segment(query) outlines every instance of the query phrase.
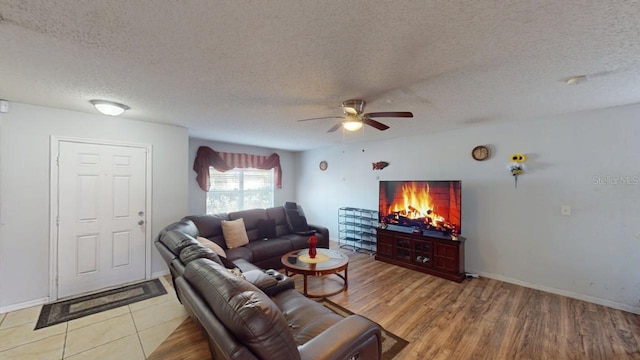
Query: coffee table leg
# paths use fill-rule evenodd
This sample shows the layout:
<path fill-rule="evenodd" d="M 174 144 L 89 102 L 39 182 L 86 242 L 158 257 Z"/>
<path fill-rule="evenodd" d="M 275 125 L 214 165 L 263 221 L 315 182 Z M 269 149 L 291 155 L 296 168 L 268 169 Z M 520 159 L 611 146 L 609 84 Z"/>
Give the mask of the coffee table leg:
<path fill-rule="evenodd" d="M 304 283 L 303 290 L 304 290 L 303 294 L 306 296 L 308 295 L 307 286 L 307 276 L 305 273 L 303 276 L 303 285 Z"/>
<path fill-rule="evenodd" d="M 345 283 L 344 287 L 346 291 L 348 288 L 348 274 L 347 276 L 348 268 L 348 263 L 346 268 L 345 266 L 344 275 L 344 279 Z"/>

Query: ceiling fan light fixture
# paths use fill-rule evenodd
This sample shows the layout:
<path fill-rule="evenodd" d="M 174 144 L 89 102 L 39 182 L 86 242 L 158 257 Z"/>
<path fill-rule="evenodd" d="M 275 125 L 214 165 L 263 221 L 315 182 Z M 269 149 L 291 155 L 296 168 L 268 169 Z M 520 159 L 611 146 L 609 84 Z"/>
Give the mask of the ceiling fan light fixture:
<path fill-rule="evenodd" d="M 93 104 L 96 109 L 102 114 L 112 116 L 116 116 L 120 115 L 130 108 L 126 105 L 114 102 L 103 100 L 90 100 L 90 103 Z"/>
<path fill-rule="evenodd" d="M 365 125 L 370 126 L 380 131 L 388 130 L 390 127 L 374 119 L 379 117 L 398 118 L 413 118 L 413 113 L 406 111 L 377 112 L 363 113 L 365 102 L 364 100 L 356 99 L 351 99 L 343 102 L 341 106 L 345 116 L 330 116 L 297 120 L 298 122 L 323 119 L 332 119 L 337 118 L 342 120 L 339 122 L 335 122 L 333 126 L 326 133 L 333 133 L 342 127 L 346 131 L 354 132 L 360 130 Z"/>
<path fill-rule="evenodd" d="M 357 99 L 352 99 L 343 102 L 342 107 L 345 114 L 352 115 L 357 115 L 362 113 L 364 108 L 364 105 L 367 103 L 363 100 Z"/>
<path fill-rule="evenodd" d="M 344 106 L 343 109 L 345 113 L 345 114 L 356 115 L 357 113 L 356 109 L 352 107 Z"/>
<path fill-rule="evenodd" d="M 343 127 L 348 131 L 356 131 L 362 128 L 363 126 L 363 122 L 354 117 L 348 117 L 343 123 Z"/>

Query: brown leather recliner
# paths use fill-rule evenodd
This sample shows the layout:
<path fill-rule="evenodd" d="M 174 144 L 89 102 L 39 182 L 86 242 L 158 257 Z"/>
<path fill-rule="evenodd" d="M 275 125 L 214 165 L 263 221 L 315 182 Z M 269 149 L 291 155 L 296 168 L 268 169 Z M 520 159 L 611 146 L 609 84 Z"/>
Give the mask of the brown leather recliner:
<path fill-rule="evenodd" d="M 373 322 L 359 315 L 343 317 L 334 313 L 320 304 L 305 297 L 294 289 L 289 288 L 268 296 L 247 281 L 232 274 L 223 267 L 207 259 L 198 259 L 187 263 L 183 277 L 176 278 L 176 286 L 187 312 L 201 325 L 206 332 L 211 353 L 213 359 L 240 359 L 244 360 L 259 359 L 287 360 L 304 359 L 371 359 L 381 359 L 381 328 Z"/>

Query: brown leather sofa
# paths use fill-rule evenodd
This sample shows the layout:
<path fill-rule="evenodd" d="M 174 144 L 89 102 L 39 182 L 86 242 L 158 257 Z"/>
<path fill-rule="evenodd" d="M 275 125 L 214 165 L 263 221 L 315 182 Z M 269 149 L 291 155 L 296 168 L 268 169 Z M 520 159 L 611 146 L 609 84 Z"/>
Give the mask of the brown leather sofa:
<path fill-rule="evenodd" d="M 269 296 L 247 281 L 230 273 L 227 269 L 211 260 L 201 258 L 189 262 L 185 268 L 184 275 L 176 279 L 177 290 L 186 310 L 205 329 L 212 359 L 238 359 L 247 360 L 258 359 L 279 360 L 312 359 L 316 360 L 329 359 L 349 359 L 374 360 L 381 359 L 382 338 L 380 326 L 359 315 L 344 317 L 305 297 L 294 289 L 286 288 Z"/>
<path fill-rule="evenodd" d="M 198 230 L 199 236 L 207 238 L 221 246 L 226 251 L 228 259 L 234 262 L 238 259 L 243 259 L 263 269 L 274 268 L 282 268 L 281 257 L 288 252 L 294 250 L 308 248 L 308 239 L 313 231 L 318 240 L 317 247 L 329 248 L 329 230 L 325 227 L 307 224 L 308 232 L 293 233 L 287 220 L 287 216 L 283 205 L 265 209 L 255 209 L 212 215 L 200 215 L 188 216 L 182 219 L 192 221 Z M 227 249 L 221 226 L 222 220 L 236 220 L 242 217 L 249 240 L 249 244 L 237 248 Z M 275 228 L 275 235 L 265 240 L 265 234 L 261 231 L 260 224 L 270 220 Z"/>
<path fill-rule="evenodd" d="M 251 210 L 223 215 L 189 216 L 178 222 L 171 224 L 161 231 L 155 243 L 160 253 L 169 266 L 177 295 L 192 318 L 196 320 L 205 332 L 213 359 L 381 359 L 381 330 L 378 325 L 359 315 L 343 317 L 296 292 L 293 280 L 273 270 L 264 270 L 260 267 L 281 269 L 280 257 L 286 252 L 307 247 L 308 234 L 296 234 L 289 231 L 283 207 L 263 210 Z M 225 249 L 220 222 L 225 219 L 233 220 L 243 216 L 250 242 L 244 250 L 226 249 L 227 259 L 220 257 L 196 240 L 197 236 L 207 237 Z M 255 226 L 258 219 L 275 218 L 277 238 L 263 240 Z M 316 233 L 319 246 L 329 248 L 329 237 L 327 228 L 310 226 Z M 231 273 L 228 268 L 237 268 L 243 272 L 241 277 Z"/>
<path fill-rule="evenodd" d="M 205 247 L 197 240 L 198 230 L 191 220 L 182 220 L 166 227 L 160 234 L 155 243 L 156 247 L 168 266 L 175 286 L 176 279 L 184 275 L 186 264 L 190 261 L 199 258 L 208 258 L 229 269 L 239 269 L 247 280 L 251 282 L 268 294 L 285 287 L 295 288 L 292 280 L 272 269 L 264 270 L 242 258 L 238 258 L 233 261 L 219 256 L 211 250 Z M 182 300 L 178 293 L 176 288 L 176 294 L 181 302 Z"/>
<path fill-rule="evenodd" d="M 308 224 L 308 232 L 298 233 L 292 232 L 288 223 L 284 207 L 279 206 L 265 209 L 254 209 L 215 215 L 197 215 L 187 216 L 161 230 L 155 242 L 156 247 L 169 268 L 174 282 L 176 278 L 182 275 L 184 271 L 184 265 L 179 258 L 180 251 L 187 243 L 180 247 L 180 243 L 186 239 L 194 239 L 200 236 L 213 241 L 225 250 L 226 258 L 242 271 L 282 268 L 281 257 L 289 251 L 307 248 L 310 232 L 314 233 L 318 240 L 317 247 L 329 248 L 329 230 L 325 227 Z M 221 221 L 226 220 L 234 220 L 243 218 L 249 242 L 246 246 L 228 249 L 223 235 Z M 265 239 L 258 225 L 263 220 L 271 220 L 275 229 L 275 236 Z"/>

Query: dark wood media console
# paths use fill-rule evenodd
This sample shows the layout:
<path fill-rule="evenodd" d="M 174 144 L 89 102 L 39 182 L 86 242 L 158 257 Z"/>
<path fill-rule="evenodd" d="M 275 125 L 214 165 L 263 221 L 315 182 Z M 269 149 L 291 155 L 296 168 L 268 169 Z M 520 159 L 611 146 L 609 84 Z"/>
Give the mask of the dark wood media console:
<path fill-rule="evenodd" d="M 377 229 L 377 250 L 375 258 L 382 261 L 458 282 L 462 282 L 465 278 L 464 261 L 464 238 L 453 240 L 419 234 L 407 233 L 382 229 Z"/>

